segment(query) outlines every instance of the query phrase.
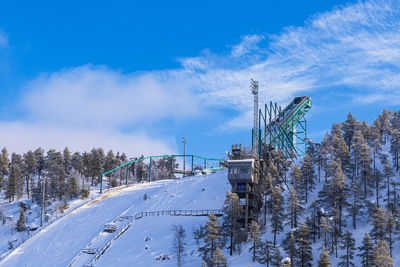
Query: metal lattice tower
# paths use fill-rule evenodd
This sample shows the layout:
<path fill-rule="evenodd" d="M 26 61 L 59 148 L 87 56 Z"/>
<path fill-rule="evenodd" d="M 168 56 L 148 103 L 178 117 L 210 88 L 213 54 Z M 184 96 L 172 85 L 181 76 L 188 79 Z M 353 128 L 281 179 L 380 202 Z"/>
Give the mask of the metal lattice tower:
<path fill-rule="evenodd" d="M 258 123 L 259 125 L 258 118 L 258 112 L 259 114 L 258 107 L 258 91 L 259 93 L 258 81 L 251 79 L 251 92 L 254 96 L 254 104 L 253 125 L 252 144 L 253 148 L 257 148 L 257 144 L 258 142 L 257 138 L 258 132 Z"/>

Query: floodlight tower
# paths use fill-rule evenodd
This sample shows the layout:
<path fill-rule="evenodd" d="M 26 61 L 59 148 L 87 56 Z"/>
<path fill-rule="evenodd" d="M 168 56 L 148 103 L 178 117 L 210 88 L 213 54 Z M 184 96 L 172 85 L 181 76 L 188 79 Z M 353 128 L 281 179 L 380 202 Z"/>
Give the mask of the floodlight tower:
<path fill-rule="evenodd" d="M 259 85 L 258 81 L 251 79 L 251 92 L 254 96 L 254 102 L 253 127 L 252 142 L 253 148 L 253 152 L 257 152 L 255 150 L 258 146 L 258 137 L 257 139 L 258 133 L 258 99 Z"/>

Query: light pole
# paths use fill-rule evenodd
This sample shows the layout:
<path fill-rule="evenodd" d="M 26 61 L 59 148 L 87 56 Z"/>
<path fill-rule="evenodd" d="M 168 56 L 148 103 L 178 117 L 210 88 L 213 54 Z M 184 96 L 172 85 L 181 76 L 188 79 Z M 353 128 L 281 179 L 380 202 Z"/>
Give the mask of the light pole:
<path fill-rule="evenodd" d="M 42 182 L 42 202 L 41 217 L 40 226 L 42 227 L 45 220 L 44 221 L 45 213 L 45 177 L 43 177 Z"/>
<path fill-rule="evenodd" d="M 184 145 L 184 164 L 183 168 L 184 166 L 184 172 L 185 170 L 185 166 L 186 152 L 186 143 L 188 140 L 184 137 L 182 137 L 182 141 Z"/>

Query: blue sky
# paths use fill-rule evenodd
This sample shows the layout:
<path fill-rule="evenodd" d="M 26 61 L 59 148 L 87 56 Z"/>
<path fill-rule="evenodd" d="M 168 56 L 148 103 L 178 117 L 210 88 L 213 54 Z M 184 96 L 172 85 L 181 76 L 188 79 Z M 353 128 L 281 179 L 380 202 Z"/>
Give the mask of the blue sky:
<path fill-rule="evenodd" d="M 334 122 L 342 122 L 350 111 L 359 119 L 371 122 L 383 108 L 397 109 L 400 102 L 399 80 L 400 28 L 399 3 L 395 1 L 294 1 L 144 1 L 116 1 L 111 6 L 109 1 L 42 1 L 38 4 L 31 1 L 3 1 L 0 10 L 0 146 L 7 146 L 10 151 L 22 152 L 38 147 L 62 149 L 66 144 L 73 150 L 85 151 L 94 146 L 127 152 L 130 156 L 182 152 L 181 136 L 186 136 L 188 153 L 211 156 L 223 156 L 232 143 L 250 143 L 252 100 L 249 90 L 250 77 L 260 81 L 260 104 L 275 100 L 284 106 L 296 95 L 309 95 L 313 100 L 313 110 L 307 115 L 310 138 L 319 141 Z"/>

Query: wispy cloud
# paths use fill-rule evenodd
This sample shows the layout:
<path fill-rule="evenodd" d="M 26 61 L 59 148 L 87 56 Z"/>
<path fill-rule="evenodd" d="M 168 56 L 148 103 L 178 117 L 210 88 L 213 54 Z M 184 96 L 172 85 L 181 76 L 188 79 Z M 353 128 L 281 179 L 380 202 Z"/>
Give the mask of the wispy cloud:
<path fill-rule="evenodd" d="M 144 124 L 152 124 L 165 118 L 181 120 L 199 116 L 202 110 L 227 109 L 238 115 L 230 118 L 221 127 L 225 129 L 234 129 L 251 126 L 252 97 L 249 90 L 250 77 L 260 82 L 260 101 L 276 101 L 282 105 L 295 95 L 330 92 L 344 86 L 346 90 L 340 92 L 342 98 L 345 93 L 352 101 L 367 104 L 379 101 L 395 104 L 400 104 L 400 12 L 400 2 L 396 1 L 373 0 L 335 8 L 334 10 L 313 16 L 301 27 L 290 27 L 283 29 L 280 34 L 272 35 L 265 34 L 244 36 L 239 44 L 234 45 L 224 54 L 216 54 L 206 50 L 196 57 L 180 59 L 181 67 L 177 69 L 129 74 L 123 74 L 103 66 L 84 66 L 42 75 L 24 87 L 27 92 L 22 103 L 27 111 L 26 118 L 20 122 L 45 123 L 50 132 L 56 127 L 73 136 L 75 130 L 88 138 L 94 135 L 93 140 L 114 139 L 110 136 L 121 137 L 121 126 L 128 125 L 134 128 Z M 172 150 L 175 142 L 155 137 L 156 142 L 163 150 Z M 135 141 L 137 148 L 145 140 L 150 140 L 150 136 L 142 136 Z M 130 137 L 122 140 L 135 140 L 134 135 Z M 36 133 L 28 124 L 27 129 Z M 2 36 L 0 32 L 0 46 Z M 2 125 L 7 128 L 11 125 Z"/>
<path fill-rule="evenodd" d="M 329 12 L 318 14 L 309 19 L 303 27 L 288 27 L 278 35 L 245 36 L 241 43 L 233 47 L 232 52 L 224 56 L 206 55 L 197 59 L 204 67 L 190 75 L 198 81 L 200 95 L 208 99 L 213 105 L 229 107 L 243 114 L 228 122 L 226 126 L 231 127 L 250 126 L 249 113 L 252 103 L 248 88 L 250 77 L 260 81 L 260 99 L 277 101 L 281 103 L 287 101 L 295 94 L 308 94 L 312 92 L 327 92 L 345 86 L 350 99 L 366 104 L 376 100 L 389 101 L 393 104 L 400 104 L 400 32 L 400 2 L 378 0 L 363 2 L 336 8 Z M 186 69 L 196 69 L 196 65 L 191 63 L 191 58 L 183 62 Z"/>

